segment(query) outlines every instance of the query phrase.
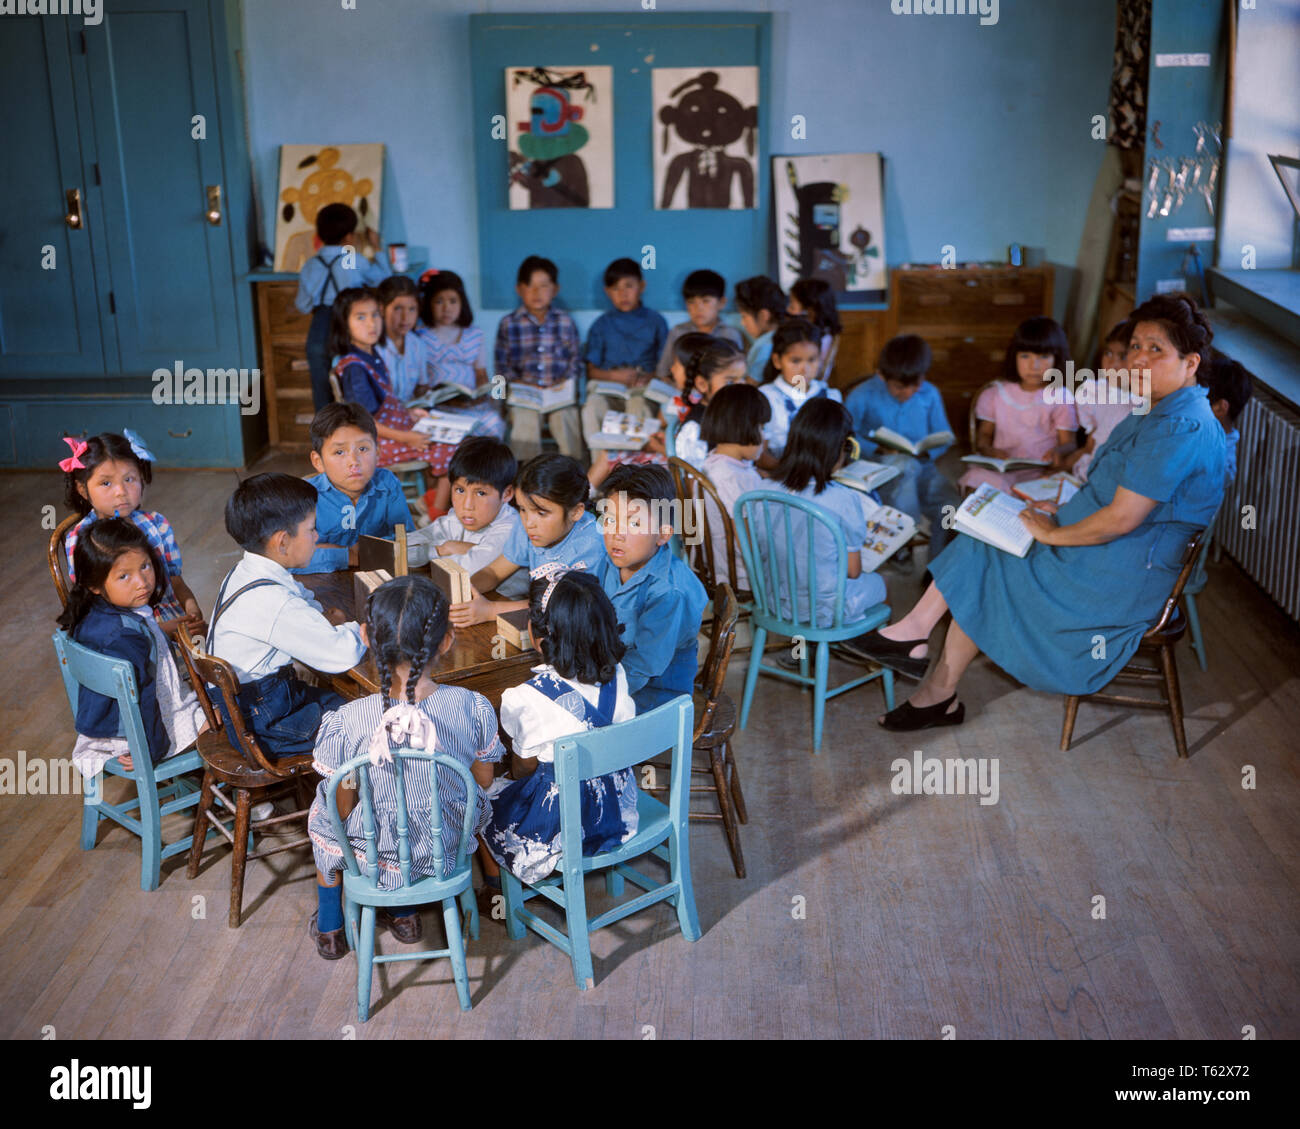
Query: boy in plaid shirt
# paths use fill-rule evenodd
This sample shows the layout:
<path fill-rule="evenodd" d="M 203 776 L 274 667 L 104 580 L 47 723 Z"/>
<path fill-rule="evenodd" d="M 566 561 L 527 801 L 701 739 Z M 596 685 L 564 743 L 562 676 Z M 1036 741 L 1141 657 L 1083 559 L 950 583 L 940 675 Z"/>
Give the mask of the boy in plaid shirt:
<path fill-rule="evenodd" d="M 552 260 L 529 255 L 518 269 L 516 290 L 523 304 L 500 321 L 495 348 L 495 371 L 506 376 L 508 382 L 548 388 L 572 378 L 576 399 L 581 390 L 583 371 L 581 342 L 572 316 L 551 306 L 558 289 L 558 271 Z M 520 463 L 541 452 L 541 413 L 512 405 L 510 409 L 511 446 Z M 576 403 L 547 414 L 547 425 L 561 452 L 580 460 L 584 457 L 579 408 Z"/>

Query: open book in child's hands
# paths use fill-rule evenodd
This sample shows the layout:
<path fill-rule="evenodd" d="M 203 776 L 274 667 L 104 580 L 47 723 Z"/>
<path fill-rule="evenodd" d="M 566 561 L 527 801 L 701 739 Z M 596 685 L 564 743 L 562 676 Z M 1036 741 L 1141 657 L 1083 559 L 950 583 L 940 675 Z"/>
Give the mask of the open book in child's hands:
<path fill-rule="evenodd" d="M 983 455 L 974 454 L 961 457 L 963 462 L 984 466 L 1002 473 L 1016 470 L 1051 466 L 1050 460 L 1018 457 L 999 458 Z"/>
<path fill-rule="evenodd" d="M 443 382 L 423 394 L 408 401 L 407 408 L 434 408 L 439 404 L 461 398 L 477 399 L 490 394 L 492 389 L 490 382 L 475 386 L 456 382 Z"/>
<path fill-rule="evenodd" d="M 878 427 L 867 436 L 878 444 L 919 457 L 931 449 L 949 446 L 955 442 L 955 435 L 949 430 L 934 432 L 914 442 L 901 434 L 887 427 Z"/>
<path fill-rule="evenodd" d="M 588 446 L 593 450 L 639 450 L 651 436 L 660 430 L 660 420 L 652 418 L 641 419 L 626 413 L 607 411 L 602 420 L 601 431 L 588 437 Z"/>
<path fill-rule="evenodd" d="M 427 436 L 434 442 L 456 446 L 467 436 L 476 421 L 472 418 L 433 410 L 428 415 L 417 420 L 413 428 L 417 433 Z"/>
<path fill-rule="evenodd" d="M 554 385 L 545 388 L 516 380 L 510 382 L 507 397 L 507 405 L 546 414 L 576 404 L 576 391 L 574 379 L 571 377 Z"/>
<path fill-rule="evenodd" d="M 986 483 L 980 486 L 962 502 L 954 517 L 954 529 L 1020 557 L 1025 557 L 1034 538 L 1019 516 L 1027 503 Z"/>
<path fill-rule="evenodd" d="M 916 522 L 911 516 L 897 509 L 878 503 L 868 493 L 860 492 L 857 496 L 867 523 L 867 534 L 865 542 L 861 549 L 861 567 L 863 572 L 873 572 L 900 548 L 911 540 L 916 531 Z"/>
<path fill-rule="evenodd" d="M 848 464 L 832 476 L 833 480 L 842 484 L 863 492 L 869 492 L 898 476 L 901 472 L 898 468 L 864 459 L 858 459 Z"/>

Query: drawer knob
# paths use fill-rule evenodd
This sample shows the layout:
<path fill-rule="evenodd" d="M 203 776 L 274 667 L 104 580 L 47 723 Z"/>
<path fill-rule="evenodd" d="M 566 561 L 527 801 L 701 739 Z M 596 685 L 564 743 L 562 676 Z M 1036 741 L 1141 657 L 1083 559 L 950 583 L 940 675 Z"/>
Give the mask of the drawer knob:
<path fill-rule="evenodd" d="M 174 438 L 189 438 L 193 433 L 192 429 L 187 429 L 183 432 L 178 432 L 168 429 L 168 435 Z"/>

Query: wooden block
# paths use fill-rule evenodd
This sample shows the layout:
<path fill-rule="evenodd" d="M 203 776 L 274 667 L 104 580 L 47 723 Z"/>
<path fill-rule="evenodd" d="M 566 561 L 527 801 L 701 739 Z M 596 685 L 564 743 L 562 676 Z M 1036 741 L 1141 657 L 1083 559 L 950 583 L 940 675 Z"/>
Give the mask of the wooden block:
<path fill-rule="evenodd" d="M 467 603 L 472 598 L 472 588 L 469 574 L 463 566 L 449 559 L 435 556 L 430 559 L 430 574 L 434 582 L 448 599 L 451 604 Z"/>
<path fill-rule="evenodd" d="M 528 609 L 518 609 L 518 610 L 496 615 L 497 633 L 508 643 L 520 650 L 531 650 L 532 646 L 528 631 Z"/>
<path fill-rule="evenodd" d="M 372 571 L 359 571 L 353 574 L 354 586 L 354 613 L 358 622 L 365 619 L 367 602 L 370 592 L 393 578 L 387 571 L 381 569 Z"/>
<path fill-rule="evenodd" d="M 408 576 L 407 537 L 405 525 L 400 523 L 395 526 L 394 549 L 394 565 L 391 571 L 394 577 Z"/>
<path fill-rule="evenodd" d="M 384 570 L 391 576 L 399 575 L 397 569 L 398 558 L 395 541 L 370 535 L 362 535 L 358 542 L 358 568 L 363 571 Z M 403 574 L 406 566 L 405 554 L 401 558 Z"/>

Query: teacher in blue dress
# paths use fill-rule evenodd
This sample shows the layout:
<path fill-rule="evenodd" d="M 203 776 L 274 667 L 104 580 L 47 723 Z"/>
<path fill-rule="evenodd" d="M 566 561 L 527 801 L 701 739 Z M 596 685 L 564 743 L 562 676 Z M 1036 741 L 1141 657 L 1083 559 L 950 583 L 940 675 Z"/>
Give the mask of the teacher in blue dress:
<path fill-rule="evenodd" d="M 930 564 L 933 582 L 905 618 L 859 638 L 855 648 L 914 678 L 927 670 L 927 637 L 947 611 L 953 616 L 940 657 L 909 700 L 878 719 L 887 730 L 915 730 L 962 723 L 966 711 L 956 695 L 961 675 L 981 651 L 1017 680 L 1034 689 L 1079 696 L 1101 689 L 1126 665 L 1172 590 L 1188 540 L 1211 522 L 1224 494 L 1225 437 L 1196 378 L 1209 372 L 1210 327 L 1194 302 L 1184 295 L 1162 295 L 1145 302 L 1128 318 L 1134 327 L 1126 357 L 1129 373 L 1149 380 L 1149 403 L 1139 403 L 1096 453 L 1085 487 L 1055 514 L 1028 508 L 1020 515 L 1036 541 L 1022 559 L 970 537 L 960 537 Z"/>

